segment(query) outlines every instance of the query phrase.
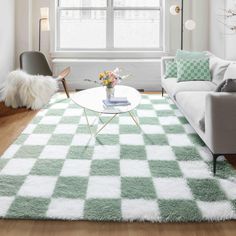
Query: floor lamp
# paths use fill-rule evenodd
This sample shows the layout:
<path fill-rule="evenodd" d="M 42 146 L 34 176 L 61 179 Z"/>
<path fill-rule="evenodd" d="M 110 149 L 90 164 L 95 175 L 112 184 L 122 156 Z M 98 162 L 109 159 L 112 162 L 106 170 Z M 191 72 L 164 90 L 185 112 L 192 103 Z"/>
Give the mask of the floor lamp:
<path fill-rule="evenodd" d="M 181 14 L 181 50 L 185 49 L 184 48 L 184 25 L 187 30 L 192 31 L 196 28 L 196 23 L 195 21 L 190 19 L 188 20 L 184 23 L 184 0 L 181 0 L 181 6 L 177 5 L 172 5 L 170 8 L 170 13 L 175 16 Z"/>
<path fill-rule="evenodd" d="M 40 12 L 39 27 L 39 51 L 41 51 L 41 33 L 44 31 L 50 31 L 49 16 L 49 8 L 40 8 Z"/>

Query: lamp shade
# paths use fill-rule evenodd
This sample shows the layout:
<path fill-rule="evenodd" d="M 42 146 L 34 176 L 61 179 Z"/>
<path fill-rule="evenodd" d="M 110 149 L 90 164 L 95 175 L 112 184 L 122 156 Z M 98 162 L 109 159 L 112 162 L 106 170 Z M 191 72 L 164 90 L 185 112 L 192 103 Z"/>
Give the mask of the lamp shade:
<path fill-rule="evenodd" d="M 170 8 L 170 13 L 173 15 L 178 15 L 180 12 L 181 8 L 177 5 L 172 5 Z"/>
<path fill-rule="evenodd" d="M 41 18 L 46 19 L 50 18 L 49 17 L 49 8 L 45 7 L 44 8 L 40 8 L 40 12 Z"/>
<path fill-rule="evenodd" d="M 185 28 L 190 31 L 193 31 L 196 27 L 196 22 L 193 20 L 187 20 L 185 23 Z"/>
<path fill-rule="evenodd" d="M 41 24 L 41 31 L 50 31 L 50 26 L 49 19 L 42 19 Z"/>

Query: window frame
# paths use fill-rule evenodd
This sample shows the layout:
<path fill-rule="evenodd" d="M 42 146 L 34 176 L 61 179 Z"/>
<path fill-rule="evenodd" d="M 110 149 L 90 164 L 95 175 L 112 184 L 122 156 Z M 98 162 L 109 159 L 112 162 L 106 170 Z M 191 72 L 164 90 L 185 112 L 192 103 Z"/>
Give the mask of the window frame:
<path fill-rule="evenodd" d="M 139 56 L 141 52 L 144 55 L 151 54 L 155 53 L 156 55 L 164 51 L 165 44 L 163 46 L 164 38 L 165 38 L 164 31 L 164 21 L 165 23 L 164 14 L 164 0 L 160 0 L 160 7 L 117 7 L 113 6 L 113 0 L 107 0 L 107 7 L 59 7 L 59 0 L 53 0 L 54 4 L 50 8 L 55 10 L 51 13 L 54 15 L 53 19 L 54 29 L 52 33 L 53 35 L 53 41 L 50 46 L 54 48 L 53 52 L 57 54 L 60 53 L 75 54 L 81 52 L 83 55 L 87 53 L 88 57 L 92 56 L 92 53 L 101 53 L 100 57 L 106 54 L 123 55 L 126 57 L 129 53 L 132 54 L 136 53 Z M 107 12 L 106 23 L 106 48 L 60 48 L 60 13 L 63 10 L 104 10 Z M 114 48 L 114 10 L 156 10 L 160 11 L 160 30 L 159 39 L 160 45 L 159 47 L 131 48 Z"/>

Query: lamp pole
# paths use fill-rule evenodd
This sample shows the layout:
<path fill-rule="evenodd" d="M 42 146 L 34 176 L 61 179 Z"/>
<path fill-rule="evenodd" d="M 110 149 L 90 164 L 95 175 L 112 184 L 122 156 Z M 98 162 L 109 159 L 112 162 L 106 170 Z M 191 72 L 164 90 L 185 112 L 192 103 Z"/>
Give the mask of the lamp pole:
<path fill-rule="evenodd" d="M 184 0 L 181 0 L 181 50 L 183 50 L 184 46 L 183 44 L 184 40 Z"/>

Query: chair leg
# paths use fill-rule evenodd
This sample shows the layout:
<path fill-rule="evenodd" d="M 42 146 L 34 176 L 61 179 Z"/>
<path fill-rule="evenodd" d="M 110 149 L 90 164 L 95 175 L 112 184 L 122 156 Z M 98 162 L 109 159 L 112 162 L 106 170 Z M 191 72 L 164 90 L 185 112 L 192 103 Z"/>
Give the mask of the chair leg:
<path fill-rule="evenodd" d="M 66 94 L 68 99 L 69 97 L 70 99 L 70 97 L 67 87 L 66 80 L 64 79 L 62 79 L 62 83 Z"/>

